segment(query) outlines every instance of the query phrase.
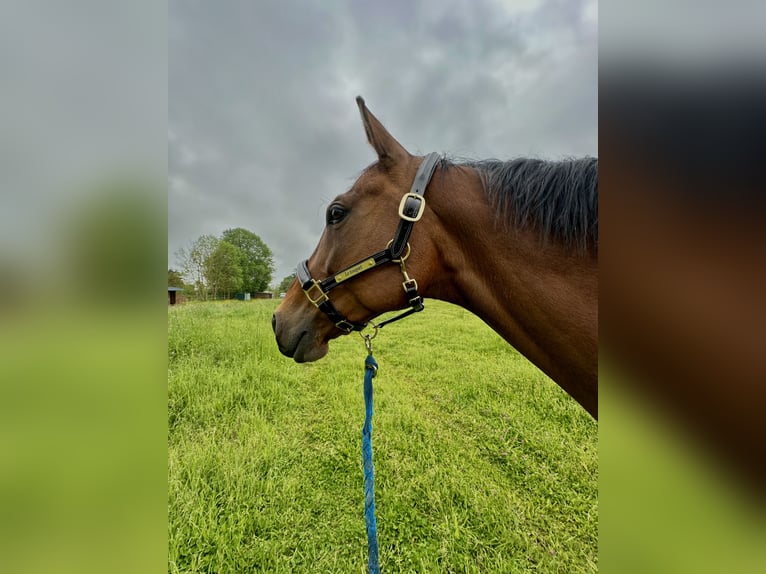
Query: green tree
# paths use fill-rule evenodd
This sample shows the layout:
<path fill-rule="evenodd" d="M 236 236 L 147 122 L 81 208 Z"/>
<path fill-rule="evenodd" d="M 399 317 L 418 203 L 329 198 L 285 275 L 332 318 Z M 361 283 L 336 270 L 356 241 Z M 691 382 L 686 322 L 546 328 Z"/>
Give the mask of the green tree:
<path fill-rule="evenodd" d="M 220 240 L 212 235 L 202 235 L 193 242 L 187 247 L 183 247 L 176 251 L 175 255 L 183 270 L 184 275 L 194 287 L 197 293 L 198 299 L 208 299 L 208 285 L 205 274 L 206 262 L 215 251 Z"/>
<path fill-rule="evenodd" d="M 168 269 L 168 287 L 173 287 L 184 288 L 185 286 L 182 274 L 178 271 L 173 269 Z"/>
<path fill-rule="evenodd" d="M 283 278 L 279 285 L 277 286 L 276 291 L 277 294 L 281 293 L 286 292 L 289 287 L 295 279 L 297 273 L 293 273 Z"/>
<path fill-rule="evenodd" d="M 241 250 L 237 247 L 225 241 L 219 241 L 215 249 L 205 261 L 204 268 L 204 274 L 208 289 L 212 291 L 212 297 L 216 300 L 220 294 L 228 298 L 235 292 L 240 290 L 242 286 L 242 269 L 240 263 L 242 259 Z"/>
<path fill-rule="evenodd" d="M 226 229 L 222 235 L 222 240 L 238 248 L 240 252 L 240 265 L 242 276 L 241 290 L 245 292 L 258 292 L 267 290 L 271 282 L 274 271 L 273 255 L 270 249 L 260 237 L 251 231 L 243 228 Z"/>

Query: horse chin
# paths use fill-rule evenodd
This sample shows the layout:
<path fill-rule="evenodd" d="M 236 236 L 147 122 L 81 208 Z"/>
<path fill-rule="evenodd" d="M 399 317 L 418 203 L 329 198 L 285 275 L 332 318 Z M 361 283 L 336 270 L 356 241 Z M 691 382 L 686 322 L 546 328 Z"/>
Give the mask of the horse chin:
<path fill-rule="evenodd" d="M 297 347 L 293 356 L 294 361 L 298 363 L 314 362 L 324 357 L 328 353 L 329 347 L 328 343 L 326 341 L 318 342 L 314 341 L 312 342 L 308 341 L 306 345 L 301 344 Z"/>
<path fill-rule="evenodd" d="M 276 338 L 279 349 L 282 354 L 298 363 L 312 362 L 320 359 L 326 355 L 329 349 L 327 340 L 314 334 L 309 329 L 296 331 L 292 334 L 283 332 L 281 329 L 276 334 Z"/>

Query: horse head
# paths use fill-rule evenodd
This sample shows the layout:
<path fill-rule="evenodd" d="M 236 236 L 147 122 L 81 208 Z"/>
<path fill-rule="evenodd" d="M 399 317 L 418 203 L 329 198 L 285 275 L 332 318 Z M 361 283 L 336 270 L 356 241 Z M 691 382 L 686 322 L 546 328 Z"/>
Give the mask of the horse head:
<path fill-rule="evenodd" d="M 433 238 L 423 231 L 410 236 L 415 221 L 423 220 L 417 228 L 428 226 L 431 217 L 423 199 L 407 193 L 425 166 L 424 158 L 411 155 L 386 129 L 368 109 L 359 96 L 357 101 L 368 140 L 379 159 L 366 169 L 348 191 L 336 197 L 326 209 L 326 224 L 318 244 L 310 258 L 298 267 L 298 277 L 286 292 L 285 298 L 273 316 L 272 323 L 280 352 L 298 362 L 316 361 L 327 353 L 330 340 L 354 330 L 360 330 L 372 319 L 385 312 L 423 304 L 417 293 L 417 280 L 424 286 L 434 251 Z M 422 193 L 435 166 L 435 154 L 430 162 Z"/>

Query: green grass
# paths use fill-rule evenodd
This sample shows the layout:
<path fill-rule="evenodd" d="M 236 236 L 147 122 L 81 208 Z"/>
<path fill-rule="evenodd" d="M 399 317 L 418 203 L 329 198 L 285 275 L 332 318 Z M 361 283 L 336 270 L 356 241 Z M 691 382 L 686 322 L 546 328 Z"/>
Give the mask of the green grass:
<path fill-rule="evenodd" d="M 597 572 L 597 425 L 575 402 L 478 319 L 462 309 L 430 300 L 424 312 L 383 330 L 375 341 L 375 355 L 381 368 L 375 380 L 375 411 L 373 440 L 381 566 L 383 572 Z M 361 456 L 361 428 L 364 416 L 362 389 L 364 344 L 356 334 L 333 341 L 329 355 L 317 363 L 299 365 L 278 353 L 269 321 L 278 301 L 187 304 L 169 309 L 168 453 L 169 463 L 169 572 L 365 573 L 366 569 L 366 537 L 364 525 Z"/>

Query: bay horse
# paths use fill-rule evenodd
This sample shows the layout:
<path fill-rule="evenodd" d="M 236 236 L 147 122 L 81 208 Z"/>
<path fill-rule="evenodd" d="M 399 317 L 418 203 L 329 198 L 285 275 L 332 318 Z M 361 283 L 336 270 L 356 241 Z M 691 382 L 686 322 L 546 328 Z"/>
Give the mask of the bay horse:
<path fill-rule="evenodd" d="M 404 315 L 423 309 L 423 297 L 446 301 L 461 306 L 479 317 L 576 400 L 589 413 L 597 419 L 598 355 L 598 159 L 588 158 L 551 162 L 537 159 L 487 160 L 460 163 L 432 154 L 424 158 L 413 156 L 392 136 L 358 96 L 357 102 L 368 140 L 379 160 L 366 168 L 349 190 L 334 199 L 326 210 L 326 225 L 313 255 L 298 266 L 297 277 L 271 320 L 280 352 L 298 362 L 316 361 L 327 354 L 329 341 L 341 335 L 360 330 L 382 313 L 410 307 Z"/>

